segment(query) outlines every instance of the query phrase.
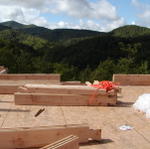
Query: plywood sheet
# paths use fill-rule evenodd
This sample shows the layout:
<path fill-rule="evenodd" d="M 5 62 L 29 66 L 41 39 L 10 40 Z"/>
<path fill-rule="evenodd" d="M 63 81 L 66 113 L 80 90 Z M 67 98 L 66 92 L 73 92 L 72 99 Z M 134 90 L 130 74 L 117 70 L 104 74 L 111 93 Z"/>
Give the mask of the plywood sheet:
<path fill-rule="evenodd" d="M 45 126 L 63 124 L 73 124 L 88 123 L 91 129 L 102 129 L 102 141 L 98 142 L 93 142 L 81 145 L 80 149 L 150 149 L 150 120 L 145 118 L 145 115 L 137 111 L 133 110 L 132 105 L 137 99 L 140 94 L 146 93 L 150 93 L 150 86 L 121 86 L 122 90 L 122 94 L 118 96 L 118 100 L 121 101 L 116 107 L 101 107 L 75 106 L 77 107 L 71 106 L 50 107 L 44 106 L 17 106 L 11 103 L 13 100 L 13 96 L 0 95 L 0 100 L 4 101 L 0 103 L 0 109 L 6 109 L 5 112 L 1 110 L 2 117 L 0 117 L 0 123 L 4 122 L 3 123 L 2 127 L 5 128 L 28 126 Z M 127 124 L 135 128 L 133 130 L 123 131 L 119 130 L 119 126 Z M 38 110 L 44 108 L 46 109 L 38 117 L 34 117 Z M 28 112 L 15 112 L 15 109 L 24 110 L 31 110 Z M 5 116 L 7 112 L 7 118 Z"/>

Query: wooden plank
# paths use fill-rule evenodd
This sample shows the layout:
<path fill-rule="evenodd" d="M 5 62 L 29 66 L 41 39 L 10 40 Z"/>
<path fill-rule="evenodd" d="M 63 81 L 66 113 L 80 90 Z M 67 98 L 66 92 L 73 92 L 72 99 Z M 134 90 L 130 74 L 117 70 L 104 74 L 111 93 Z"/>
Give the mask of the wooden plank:
<path fill-rule="evenodd" d="M 65 81 L 60 83 L 63 85 L 84 85 L 86 84 L 82 84 L 81 81 Z"/>
<path fill-rule="evenodd" d="M 60 74 L 0 74 L 0 80 L 59 80 L 60 82 Z"/>
<path fill-rule="evenodd" d="M 79 141 L 78 140 L 79 138 L 75 136 L 71 135 L 67 137 L 66 137 L 51 144 L 43 147 L 39 149 L 79 149 Z"/>
<path fill-rule="evenodd" d="M 8 115 L 12 106 L 13 104 L 14 106 L 13 97 L 10 95 L 5 96 L 7 95 L 0 95 L 0 127 L 1 129 L 4 125 L 4 124 L 8 117 Z M 11 99 L 13 100 L 10 100 Z"/>
<path fill-rule="evenodd" d="M 0 84 L 0 94 L 12 94 L 18 90 L 19 85 L 15 84 Z"/>
<path fill-rule="evenodd" d="M 113 77 L 113 81 L 116 82 L 120 83 L 120 85 L 150 85 L 150 75 L 148 74 L 114 74 Z"/>
<path fill-rule="evenodd" d="M 112 95 L 106 94 L 102 95 L 100 94 L 95 96 L 95 97 L 90 96 L 86 95 L 68 94 L 57 94 L 39 93 L 17 93 L 19 92 L 15 93 L 15 98 L 14 100 L 16 105 L 34 105 L 59 106 L 69 106 L 73 105 L 76 106 L 83 105 L 81 106 L 90 105 L 100 105 L 104 106 L 111 105 L 116 105 L 117 99 L 117 95 Z M 91 97 L 93 98 L 92 101 L 90 101 L 91 99 Z"/>
<path fill-rule="evenodd" d="M 101 93 L 99 94 L 105 94 L 103 95 L 110 94 L 114 94 L 114 91 L 111 91 L 107 93 L 106 91 L 102 89 L 98 89 L 93 87 L 80 85 L 54 85 L 38 84 L 25 84 L 25 85 L 19 88 L 18 91 L 18 92 L 33 93 L 48 93 L 65 94 L 83 94 L 92 95 L 96 92 L 97 94 Z"/>
<path fill-rule="evenodd" d="M 16 128 L 1 128 L 0 131 L 0 147 L 3 149 L 25 148 L 34 147 L 41 147 L 54 142 L 58 140 L 68 136 L 69 135 L 74 135 L 79 137 L 79 143 L 88 142 L 89 137 L 90 138 L 94 140 L 101 140 L 101 130 L 97 130 L 89 129 L 90 128 L 86 125 L 57 125 L 55 126 L 36 127 Z"/>
<path fill-rule="evenodd" d="M 0 94 L 12 94 L 17 91 L 18 87 L 28 83 L 41 84 L 60 84 L 60 75 L 58 74 L 0 74 Z"/>

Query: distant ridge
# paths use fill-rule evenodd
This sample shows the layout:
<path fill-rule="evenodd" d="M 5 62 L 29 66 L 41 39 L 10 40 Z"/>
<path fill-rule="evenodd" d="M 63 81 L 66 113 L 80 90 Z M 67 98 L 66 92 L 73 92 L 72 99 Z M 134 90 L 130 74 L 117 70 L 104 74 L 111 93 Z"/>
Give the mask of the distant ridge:
<path fill-rule="evenodd" d="M 110 32 L 112 35 L 120 37 L 128 37 L 126 38 L 131 37 L 135 37 L 139 36 L 148 35 L 150 34 L 150 29 L 148 28 L 135 25 L 125 25 L 127 26 L 123 26 L 113 30 L 113 31 Z"/>
<path fill-rule="evenodd" d="M 26 25 L 19 23 L 15 21 L 9 21 L 7 22 L 0 23 L 0 25 L 1 25 L 24 32 L 31 35 L 40 37 L 41 38 L 45 39 L 49 41 L 57 41 L 66 40 L 74 38 L 81 38 L 94 36 L 102 34 L 105 34 L 102 32 L 87 30 L 71 29 L 56 29 L 52 30 L 44 27 L 40 27 L 32 24 L 33 25 Z"/>
<path fill-rule="evenodd" d="M 15 21 L 6 21 L 8 22 L 4 22 L 0 23 L 0 25 L 6 26 L 11 28 L 14 29 L 22 28 L 26 25 L 24 25 Z"/>
<path fill-rule="evenodd" d="M 10 29 L 12 28 L 6 26 L 0 25 L 0 31 Z"/>

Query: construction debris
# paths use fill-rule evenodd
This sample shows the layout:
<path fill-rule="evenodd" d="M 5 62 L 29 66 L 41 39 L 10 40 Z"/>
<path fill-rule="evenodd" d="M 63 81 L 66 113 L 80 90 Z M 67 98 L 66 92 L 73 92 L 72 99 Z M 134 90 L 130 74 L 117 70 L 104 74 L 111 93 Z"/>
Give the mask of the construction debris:
<path fill-rule="evenodd" d="M 138 97 L 137 101 L 133 104 L 134 109 L 138 110 L 142 112 L 146 113 L 146 117 L 149 118 L 150 118 L 150 94 L 142 94 L 142 95 Z"/>
<path fill-rule="evenodd" d="M 35 115 L 35 117 L 39 116 L 44 110 L 45 112 L 45 108 L 43 108 L 39 110 L 38 111 Z"/>
<path fill-rule="evenodd" d="M 8 70 L 8 69 L 3 66 L 0 66 L 0 74 L 6 74 Z"/>

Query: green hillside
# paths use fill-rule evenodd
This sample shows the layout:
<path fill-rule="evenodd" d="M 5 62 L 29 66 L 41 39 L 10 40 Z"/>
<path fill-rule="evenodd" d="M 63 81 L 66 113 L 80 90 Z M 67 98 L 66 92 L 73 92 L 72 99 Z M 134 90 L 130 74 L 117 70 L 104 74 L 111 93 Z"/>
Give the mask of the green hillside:
<path fill-rule="evenodd" d="M 24 25 L 15 21 L 6 21 L 8 22 L 4 22 L 0 23 L 0 25 L 6 26 L 11 28 L 14 29 L 22 28 L 26 25 Z"/>
<path fill-rule="evenodd" d="M 1 31 L 5 30 L 10 29 L 10 28 L 6 26 L 0 25 L 0 31 Z"/>
<path fill-rule="evenodd" d="M 1 23 L 0 24 L 1 25 L 5 26 L 10 27 L 13 29 L 15 29 L 31 35 L 40 37 L 49 41 L 57 41 L 66 40 L 74 38 L 78 38 L 85 37 L 93 36 L 103 34 L 105 33 L 101 33 L 96 31 L 85 30 L 69 29 L 56 29 L 52 30 L 42 27 L 41 27 L 34 25 L 24 25 L 14 21 L 10 21 Z"/>
<path fill-rule="evenodd" d="M 146 35 L 149 35 L 150 33 L 150 29 L 145 27 L 135 26 L 137 25 L 125 25 L 127 26 L 123 26 L 116 29 L 111 32 L 110 33 L 115 36 L 122 37 L 127 37 L 125 38 L 134 37 Z"/>
<path fill-rule="evenodd" d="M 10 73 L 62 73 L 62 80 L 79 80 L 83 81 L 88 80 L 106 80 L 111 79 L 113 73 L 150 73 L 150 33 L 148 28 L 137 26 L 127 26 L 121 27 L 112 31 L 108 33 L 101 33 L 97 32 L 98 34 L 90 36 L 93 31 L 83 30 L 62 29 L 50 30 L 42 27 L 38 27 L 34 25 L 24 26 L 19 29 L 8 28 L 0 31 L 0 65 L 3 65 L 9 68 Z M 86 36 L 82 35 L 86 32 Z M 49 38 L 49 33 L 51 35 Z"/>

